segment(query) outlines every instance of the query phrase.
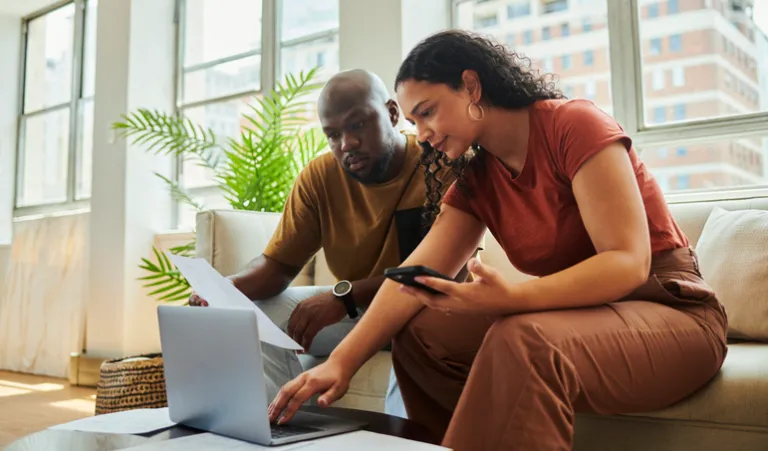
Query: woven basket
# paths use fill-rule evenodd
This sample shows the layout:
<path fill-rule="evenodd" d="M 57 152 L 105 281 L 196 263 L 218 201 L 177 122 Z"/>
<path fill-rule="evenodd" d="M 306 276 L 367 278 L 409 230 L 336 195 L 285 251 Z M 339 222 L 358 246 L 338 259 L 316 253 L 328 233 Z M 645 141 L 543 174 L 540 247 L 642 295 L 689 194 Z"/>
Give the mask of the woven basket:
<path fill-rule="evenodd" d="M 149 408 L 161 408 L 167 406 L 165 379 L 161 354 L 149 354 L 106 361 L 100 366 L 100 378 L 97 388 L 95 408 L 95 414 L 97 415 L 134 409 Z"/>

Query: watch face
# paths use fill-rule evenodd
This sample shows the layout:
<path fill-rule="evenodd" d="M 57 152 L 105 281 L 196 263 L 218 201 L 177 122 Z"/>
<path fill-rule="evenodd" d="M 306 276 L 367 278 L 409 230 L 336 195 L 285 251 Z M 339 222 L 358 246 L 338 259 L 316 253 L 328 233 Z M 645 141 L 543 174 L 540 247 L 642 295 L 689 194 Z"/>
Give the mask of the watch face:
<path fill-rule="evenodd" d="M 350 282 L 346 281 L 341 281 L 335 285 L 333 290 L 334 294 L 335 295 L 340 297 L 345 295 L 349 293 L 351 290 L 352 286 Z"/>

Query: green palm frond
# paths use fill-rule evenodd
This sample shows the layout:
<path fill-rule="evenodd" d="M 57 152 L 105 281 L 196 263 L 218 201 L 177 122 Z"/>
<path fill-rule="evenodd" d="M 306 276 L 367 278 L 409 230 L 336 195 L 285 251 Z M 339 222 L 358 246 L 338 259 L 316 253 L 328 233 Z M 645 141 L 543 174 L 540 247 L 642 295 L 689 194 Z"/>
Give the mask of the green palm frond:
<path fill-rule="evenodd" d="M 160 111 L 145 109 L 139 109 L 135 112 L 122 115 L 123 121 L 112 123 L 112 128 L 118 132 L 122 139 L 131 139 L 134 144 L 141 144 L 147 146 L 146 151 L 151 153 L 167 155 L 180 155 L 193 156 L 203 165 L 215 170 L 220 162 L 221 148 L 213 131 L 193 123 L 190 119 L 180 116 L 167 114 Z"/>
<path fill-rule="evenodd" d="M 157 296 L 157 301 L 172 302 L 184 300 L 189 298 L 192 292 L 191 288 L 188 282 L 175 267 L 170 260 L 164 253 L 153 246 L 152 249 L 157 262 L 153 262 L 146 258 L 142 258 L 142 265 L 139 266 L 150 274 L 141 278 L 137 279 L 147 281 L 144 287 L 154 289 L 147 295 L 152 296 Z"/>

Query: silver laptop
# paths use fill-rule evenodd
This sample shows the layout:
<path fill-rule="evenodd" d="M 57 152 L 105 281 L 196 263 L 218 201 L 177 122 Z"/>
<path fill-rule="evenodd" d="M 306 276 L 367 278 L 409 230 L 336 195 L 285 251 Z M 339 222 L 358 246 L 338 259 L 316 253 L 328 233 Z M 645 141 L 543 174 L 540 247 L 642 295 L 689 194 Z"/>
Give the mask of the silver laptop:
<path fill-rule="evenodd" d="M 367 424 L 329 416 L 300 411 L 285 425 L 270 424 L 268 417 L 268 405 L 272 400 L 267 397 L 256 314 L 250 310 L 159 305 L 158 313 L 169 413 L 172 421 L 198 429 L 263 445 L 279 445 L 352 431 L 362 428 Z"/>

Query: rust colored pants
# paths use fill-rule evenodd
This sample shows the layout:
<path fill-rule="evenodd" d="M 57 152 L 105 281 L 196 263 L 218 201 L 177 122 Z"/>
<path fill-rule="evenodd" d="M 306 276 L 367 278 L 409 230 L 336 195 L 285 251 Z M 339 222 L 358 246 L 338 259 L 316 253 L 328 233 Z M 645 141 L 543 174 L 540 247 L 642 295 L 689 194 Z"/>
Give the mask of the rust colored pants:
<path fill-rule="evenodd" d="M 506 450 L 571 450 L 575 412 L 606 414 L 633 413 L 663 408 L 681 400 L 706 384 L 719 370 L 725 357 L 727 320 L 723 309 L 712 290 L 702 281 L 694 251 L 685 247 L 654 257 L 649 281 L 624 299 L 603 306 L 522 314 L 496 318 L 453 314 L 449 316 L 437 310 L 425 309 L 412 319 L 394 340 L 393 363 L 409 417 L 429 427 L 445 446 L 459 451 Z"/>

